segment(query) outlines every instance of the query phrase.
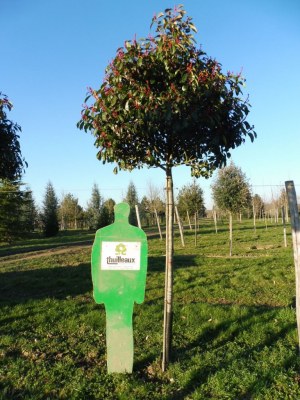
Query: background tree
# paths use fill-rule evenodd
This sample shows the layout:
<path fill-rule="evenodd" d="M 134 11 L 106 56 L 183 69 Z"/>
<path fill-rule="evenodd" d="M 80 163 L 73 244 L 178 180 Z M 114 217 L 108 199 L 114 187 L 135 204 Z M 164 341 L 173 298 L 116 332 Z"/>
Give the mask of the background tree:
<path fill-rule="evenodd" d="M 103 203 L 103 207 L 105 210 L 106 217 L 105 221 L 104 221 L 104 217 L 102 218 L 106 225 L 108 225 L 114 222 L 114 207 L 116 203 L 112 198 L 110 198 Z"/>
<path fill-rule="evenodd" d="M 146 222 L 146 225 L 156 225 L 157 221 L 157 217 L 161 219 L 165 216 L 165 203 L 162 197 L 163 189 L 160 189 L 150 182 L 148 182 L 147 187 L 147 195 L 143 197 L 143 198 L 140 204 L 141 214 Z"/>
<path fill-rule="evenodd" d="M 102 224 L 101 223 L 101 213 L 103 202 L 103 201 L 98 185 L 95 183 L 93 186 L 92 191 L 91 198 L 88 204 L 86 212 L 87 214 L 87 218 L 89 229 L 94 230 L 96 230 L 100 228 Z"/>
<path fill-rule="evenodd" d="M 156 26 L 154 36 L 150 35 L 145 39 L 125 41 L 124 47 L 119 48 L 115 57 L 106 69 L 104 81 L 98 90 L 90 89 L 78 128 L 93 132 L 96 138 L 95 145 L 99 150 L 97 156 L 103 162 L 116 162 L 115 172 L 122 169 L 129 170 L 146 166 L 163 168 L 166 175 L 166 276 L 163 357 L 162 367 L 165 371 L 169 358 L 171 341 L 173 284 L 174 203 L 172 171 L 174 166 L 185 164 L 191 167 L 192 175 L 208 177 L 215 168 L 223 166 L 230 155 L 229 150 L 243 143 L 248 135 L 253 141 L 256 133 L 246 120 L 249 109 L 248 99 L 243 99 L 241 90 L 244 80 L 241 76 L 230 73 L 224 74 L 219 63 L 196 47 L 192 31 L 197 32 L 190 17 L 185 17 L 185 10 L 180 6 L 173 9 L 168 9 L 154 17 L 151 24 Z"/>
<path fill-rule="evenodd" d="M 138 196 L 136 188 L 133 182 L 131 181 L 130 180 L 128 187 L 126 195 L 124 199 L 124 201 L 128 203 L 130 207 L 129 223 L 136 226 L 138 225 L 137 219 L 135 206 L 140 204 L 139 203 Z"/>
<path fill-rule="evenodd" d="M 17 124 L 11 121 L 7 118 L 6 110 L 11 110 L 13 106 L 6 96 L 0 92 L 0 179 L 14 181 L 18 178 L 20 178 L 27 164 L 23 157 L 22 157 L 19 140 L 19 132 L 21 132 L 21 127 Z"/>
<path fill-rule="evenodd" d="M 19 211 L 21 216 L 22 224 L 24 228 L 24 232 L 27 233 L 33 232 L 38 224 L 38 211 L 33 197 L 32 192 L 29 187 L 26 187 L 26 189 L 23 194 L 23 201 L 21 207 Z"/>
<path fill-rule="evenodd" d="M 286 219 L 288 222 L 288 202 L 286 190 L 283 188 L 280 192 L 279 196 L 279 200 L 278 202 L 281 209 L 281 213 L 284 212 L 285 214 Z"/>
<path fill-rule="evenodd" d="M 58 200 L 53 186 L 51 182 L 49 182 L 46 187 L 45 196 L 44 195 L 42 214 L 43 228 L 43 232 L 46 237 L 56 236 L 59 230 L 58 213 Z"/>
<path fill-rule="evenodd" d="M 260 195 L 256 194 L 255 194 L 252 199 L 253 205 L 253 212 L 254 212 L 256 217 L 261 218 L 263 217 L 265 208 L 264 202 Z"/>
<path fill-rule="evenodd" d="M 194 180 L 194 182 L 186 185 L 181 188 L 177 196 L 178 210 L 180 214 L 186 216 L 188 211 L 189 216 L 193 217 L 196 213 L 198 216 L 205 217 L 205 208 L 204 204 L 203 191 L 198 183 Z"/>
<path fill-rule="evenodd" d="M 24 237 L 25 232 L 28 231 L 28 227 L 24 218 L 24 208 L 26 204 L 26 193 L 20 189 L 22 184 L 18 181 L 0 180 L 0 242 L 6 242 L 11 243 L 15 240 Z"/>
<path fill-rule="evenodd" d="M 251 202 L 251 196 L 250 187 L 247 178 L 240 168 L 231 163 L 230 165 L 219 170 L 217 177 L 212 186 L 212 194 L 215 203 L 220 210 L 226 211 L 229 215 L 230 246 L 230 257 L 232 254 L 232 217 L 233 213 L 241 213 L 244 209 L 248 208 Z"/>
<path fill-rule="evenodd" d="M 58 216 L 60 221 L 61 227 L 61 229 L 68 229 L 72 227 L 77 230 L 78 224 L 78 220 L 82 218 L 81 217 L 82 209 L 78 203 L 78 198 L 75 198 L 71 193 L 67 193 L 69 194 L 64 195 L 60 203 L 58 211 Z"/>

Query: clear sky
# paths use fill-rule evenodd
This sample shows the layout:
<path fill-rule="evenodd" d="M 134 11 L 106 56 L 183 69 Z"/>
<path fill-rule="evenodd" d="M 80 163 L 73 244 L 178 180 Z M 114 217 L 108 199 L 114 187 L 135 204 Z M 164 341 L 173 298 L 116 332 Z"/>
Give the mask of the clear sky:
<path fill-rule="evenodd" d="M 84 208 L 90 196 L 93 184 L 97 183 L 103 197 L 121 201 L 126 192 L 130 179 L 134 182 L 140 198 L 146 193 L 150 182 L 158 187 L 164 187 L 164 174 L 162 170 L 144 168 L 131 173 L 123 171 L 114 176 L 112 164 L 103 165 L 97 160 L 93 136 L 75 128 L 88 87 L 98 88 L 102 82 L 105 68 L 125 39 L 139 38 L 149 34 L 151 20 L 154 14 L 179 3 L 172 0 L 110 0 L 0 0 L 1 53 L 0 72 L 0 91 L 8 95 L 15 107 L 7 116 L 22 127 L 21 142 L 22 152 L 29 166 L 23 179 L 31 188 L 38 205 L 43 199 L 47 182 L 51 181 L 59 198 L 69 192 L 79 198 L 80 203 Z M 252 106 L 248 121 L 255 126 L 259 138 L 252 144 L 250 140 L 232 152 L 233 160 L 244 172 L 253 186 L 254 193 L 258 193 L 266 199 L 277 192 L 285 180 L 294 180 L 296 185 L 300 184 L 300 66 L 300 0 L 184 0 L 184 7 L 198 29 L 197 42 L 207 54 L 217 59 L 223 66 L 224 72 L 230 71 L 238 72 L 242 69 L 248 83 L 243 94 L 249 94 Z M 192 182 L 188 167 L 174 168 L 175 189 Z M 210 192 L 211 180 L 199 179 L 199 184 L 204 190 L 207 208 L 211 207 Z"/>

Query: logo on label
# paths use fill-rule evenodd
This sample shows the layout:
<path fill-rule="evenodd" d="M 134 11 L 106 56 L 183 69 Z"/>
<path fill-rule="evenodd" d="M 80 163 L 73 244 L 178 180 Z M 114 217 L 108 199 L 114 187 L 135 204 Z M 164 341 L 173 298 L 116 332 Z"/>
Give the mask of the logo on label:
<path fill-rule="evenodd" d="M 140 270 L 140 256 L 141 242 L 102 242 L 101 267 L 101 269 L 106 270 Z"/>
<path fill-rule="evenodd" d="M 121 243 L 117 245 L 115 250 L 115 254 L 118 255 L 126 255 L 127 248 L 126 247 L 123 243 Z"/>

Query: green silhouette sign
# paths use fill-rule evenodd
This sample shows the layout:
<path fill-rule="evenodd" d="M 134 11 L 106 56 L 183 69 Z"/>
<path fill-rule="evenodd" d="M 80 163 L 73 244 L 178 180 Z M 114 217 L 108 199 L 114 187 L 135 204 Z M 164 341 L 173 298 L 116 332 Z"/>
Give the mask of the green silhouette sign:
<path fill-rule="evenodd" d="M 121 203 L 115 206 L 115 222 L 108 226 L 97 231 L 92 250 L 92 275 L 94 299 L 98 303 L 104 303 L 106 312 L 106 327 L 107 361 L 108 372 L 128 373 L 132 372 L 133 362 L 133 337 L 132 318 L 134 302 L 141 304 L 144 300 L 147 269 L 147 239 L 144 231 L 129 224 L 128 220 L 130 209 L 128 203 Z"/>

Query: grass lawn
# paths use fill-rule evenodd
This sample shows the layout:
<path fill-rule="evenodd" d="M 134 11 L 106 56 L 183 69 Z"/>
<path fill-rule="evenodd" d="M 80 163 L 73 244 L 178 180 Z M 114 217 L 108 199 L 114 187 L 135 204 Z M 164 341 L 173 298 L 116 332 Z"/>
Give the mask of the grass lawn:
<path fill-rule="evenodd" d="M 133 374 L 106 374 L 105 316 L 104 307 L 95 303 L 92 297 L 90 266 L 91 246 L 77 247 L 61 253 L 51 253 L 32 258 L 24 256 L 24 252 L 48 247 L 52 245 L 91 240 L 93 235 L 83 232 L 62 234 L 52 242 L 39 238 L 15 245 L 12 249 L 0 245 L 0 307 L 0 399 L 114 399 L 134 400 L 159 399 L 300 399 L 300 365 L 296 328 L 294 266 L 290 229 L 288 228 L 288 247 L 284 249 L 282 227 L 273 225 L 266 229 L 263 222 L 258 222 L 255 233 L 250 221 L 234 224 L 233 257 L 229 258 L 228 225 L 220 225 L 216 235 L 212 221 L 206 220 L 201 222 L 196 248 L 193 232 L 185 231 L 185 248 L 181 245 L 179 234 L 175 236 L 174 308 L 172 361 L 166 373 L 160 371 L 162 340 L 164 277 L 164 242 L 155 237 L 149 237 L 149 262 L 145 303 L 134 307 L 134 329 L 135 353 Z"/>

